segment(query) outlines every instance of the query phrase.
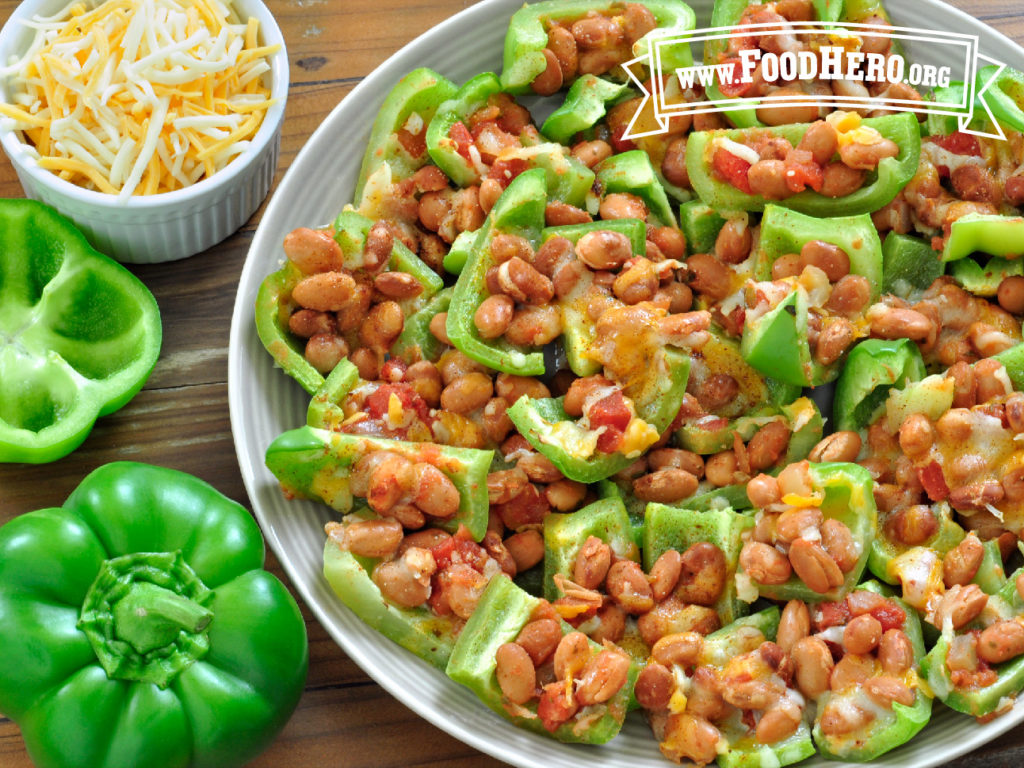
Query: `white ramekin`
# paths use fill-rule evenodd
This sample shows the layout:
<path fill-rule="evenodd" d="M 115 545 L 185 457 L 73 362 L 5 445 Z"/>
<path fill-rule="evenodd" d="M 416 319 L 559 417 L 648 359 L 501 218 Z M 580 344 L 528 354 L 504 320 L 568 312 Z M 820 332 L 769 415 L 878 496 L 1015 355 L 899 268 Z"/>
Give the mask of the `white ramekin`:
<path fill-rule="evenodd" d="M 271 13 L 260 0 L 230 0 L 240 18 L 257 17 L 263 44 L 281 46 L 270 59 L 270 89 L 274 100 L 250 146 L 223 169 L 188 188 L 150 196 L 135 196 L 121 203 L 116 196 L 81 188 L 38 166 L 18 132 L 0 132 L 0 144 L 11 162 L 27 197 L 46 202 L 73 220 L 97 250 L 125 263 L 156 263 L 189 257 L 225 239 L 244 224 L 268 194 L 275 173 L 289 81 L 288 61 L 283 36 Z M 67 0 L 26 0 L 19 5 L 0 31 L 0 65 L 26 50 L 34 33 L 21 23 L 38 15 L 52 15 L 67 5 Z M 0 98 L 8 100 L 7 84 L 0 81 Z"/>

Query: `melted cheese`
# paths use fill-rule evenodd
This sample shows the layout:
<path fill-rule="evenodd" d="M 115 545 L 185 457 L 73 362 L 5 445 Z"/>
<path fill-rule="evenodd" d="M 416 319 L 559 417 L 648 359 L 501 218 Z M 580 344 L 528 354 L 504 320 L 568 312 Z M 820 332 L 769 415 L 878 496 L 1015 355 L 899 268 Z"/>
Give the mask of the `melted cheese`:
<path fill-rule="evenodd" d="M 84 3 L 73 4 L 55 17 L 32 19 L 37 37 L 24 56 L 1 71 L 11 77 L 11 104 L 0 104 L 6 130 L 21 130 L 36 152 L 39 166 L 81 186 L 122 197 L 161 193 L 186 187 L 219 171 L 248 147 L 272 101 L 261 77 L 271 69 L 266 59 L 278 48 L 258 45 L 258 20 L 239 23 L 232 9 L 217 0 L 110 0 L 90 10 Z"/>
<path fill-rule="evenodd" d="M 882 140 L 882 136 L 876 129 L 862 124 L 860 115 L 854 112 L 848 112 L 839 110 L 827 115 L 826 120 L 837 130 L 839 146 L 843 147 L 853 143 L 868 145 L 875 144 Z"/>

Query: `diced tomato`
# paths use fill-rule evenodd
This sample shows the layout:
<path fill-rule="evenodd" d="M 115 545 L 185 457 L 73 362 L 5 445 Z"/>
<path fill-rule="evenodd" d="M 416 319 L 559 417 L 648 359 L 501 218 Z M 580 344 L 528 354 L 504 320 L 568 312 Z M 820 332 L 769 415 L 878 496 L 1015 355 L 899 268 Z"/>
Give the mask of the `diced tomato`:
<path fill-rule="evenodd" d="M 788 188 L 795 193 L 803 191 L 808 186 L 816 191 L 820 191 L 823 181 L 823 168 L 815 162 L 811 153 L 806 150 L 793 149 L 786 156 L 784 162 L 784 176 Z"/>
<path fill-rule="evenodd" d="M 812 620 L 814 624 L 815 631 L 819 632 L 829 628 L 829 627 L 845 625 L 851 617 L 851 613 L 845 600 L 837 602 L 828 602 L 819 604 L 816 608 L 812 610 Z"/>
<path fill-rule="evenodd" d="M 467 160 L 470 158 L 470 148 L 473 144 L 473 137 L 466 125 L 458 120 L 449 130 L 449 138 L 455 142 L 455 148 L 458 154 Z"/>
<path fill-rule="evenodd" d="M 378 420 L 383 419 L 389 410 L 390 398 L 393 393 L 398 397 L 404 410 L 413 410 L 421 421 L 429 423 L 431 417 L 429 407 L 419 394 L 408 383 L 390 383 L 381 385 L 367 397 L 364 403 L 364 408 L 371 418 Z"/>
<path fill-rule="evenodd" d="M 423 156 L 426 150 L 425 130 L 415 134 L 411 133 L 403 127 L 396 134 L 398 142 L 408 154 L 414 158 L 419 158 Z"/>
<path fill-rule="evenodd" d="M 885 602 L 874 608 L 869 612 L 871 616 L 878 620 L 882 626 L 882 631 L 884 632 L 890 629 L 902 629 L 906 619 L 906 613 L 898 606 L 887 599 Z"/>
<path fill-rule="evenodd" d="M 408 367 L 404 360 L 400 358 L 389 358 L 381 367 L 379 376 L 380 380 L 396 383 L 400 382 L 403 378 Z"/>
<path fill-rule="evenodd" d="M 937 461 L 932 461 L 931 463 L 917 470 L 920 481 L 930 500 L 937 502 L 944 500 L 949 496 L 950 490 L 945 480 L 941 467 Z"/>
<path fill-rule="evenodd" d="M 980 144 L 976 136 L 958 131 L 945 136 L 933 136 L 928 139 L 951 153 L 958 155 L 967 155 L 982 156 Z"/>
<path fill-rule="evenodd" d="M 751 166 L 749 162 L 719 147 L 713 155 L 713 170 L 718 177 L 746 194 L 752 193 L 747 174 Z"/>
<path fill-rule="evenodd" d="M 624 434 L 623 431 L 613 427 L 606 427 L 598 437 L 596 445 L 598 451 L 602 453 L 613 453 L 618 449 L 622 442 Z"/>
<path fill-rule="evenodd" d="M 731 64 L 733 68 L 731 79 L 727 77 L 723 80 L 731 80 L 728 82 L 719 82 L 719 91 L 727 98 L 739 98 L 744 96 L 750 89 L 753 83 L 750 77 L 751 82 L 743 82 L 742 77 L 743 71 L 741 62 L 739 58 L 732 58 L 721 63 L 726 64 Z"/>
<path fill-rule="evenodd" d="M 478 570 L 482 571 L 488 557 L 486 551 L 474 541 L 464 526 L 460 526 L 456 533 L 431 549 L 439 574 L 453 563 L 461 563 L 470 565 Z"/>
<path fill-rule="evenodd" d="M 510 182 L 519 175 L 529 168 L 526 160 L 521 158 L 503 158 L 495 161 L 488 172 L 488 178 L 496 179 L 503 187 L 507 187 Z"/>
<path fill-rule="evenodd" d="M 564 682 L 554 682 L 544 686 L 538 702 L 537 714 L 544 728 L 549 732 L 553 732 L 575 715 L 578 709 L 578 704 L 571 694 L 567 696 L 567 689 Z"/>
<path fill-rule="evenodd" d="M 550 506 L 544 497 L 533 484 L 527 484 L 525 489 L 508 502 L 492 505 L 491 509 L 498 515 L 507 528 L 516 530 L 524 526 L 541 523 L 546 515 L 550 510 Z"/>
<path fill-rule="evenodd" d="M 611 426 L 623 431 L 627 428 L 632 418 L 632 414 L 620 390 L 616 390 L 610 394 L 593 403 L 587 411 L 591 428 L 595 429 L 604 426 Z"/>
<path fill-rule="evenodd" d="M 617 125 L 612 129 L 609 141 L 612 146 L 615 153 L 619 153 L 632 150 L 637 148 L 635 142 L 630 139 L 622 138 L 628 127 L 628 125 Z"/>

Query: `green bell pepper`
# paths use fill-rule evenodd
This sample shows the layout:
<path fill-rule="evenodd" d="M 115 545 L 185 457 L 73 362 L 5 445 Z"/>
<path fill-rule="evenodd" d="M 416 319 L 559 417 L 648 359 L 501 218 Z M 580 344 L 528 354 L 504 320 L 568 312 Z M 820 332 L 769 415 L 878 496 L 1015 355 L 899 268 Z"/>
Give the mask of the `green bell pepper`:
<path fill-rule="evenodd" d="M 427 150 L 432 160 L 459 188 L 480 184 L 485 174 L 481 161 L 474 162 L 471 149 L 473 139 L 464 122 L 504 89 L 495 74 L 486 71 L 468 80 L 453 98 L 441 105 L 428 126 L 426 136 Z M 545 169 L 549 191 L 552 197 L 580 207 L 594 180 L 594 173 L 569 153 L 567 149 L 556 143 L 541 143 L 502 151 L 498 160 L 523 160 L 528 167 Z"/>
<path fill-rule="evenodd" d="M 406 318 L 402 333 L 392 345 L 389 355 L 399 358 L 410 364 L 423 360 L 435 362 L 447 346 L 435 337 L 429 328 L 430 321 L 438 314 L 447 312 L 451 303 L 453 288 L 449 287 L 443 289 L 430 298 L 421 308 Z"/>
<path fill-rule="evenodd" d="M 564 411 L 561 398 L 532 399 L 524 395 L 509 408 L 508 415 L 517 429 L 537 450 L 548 458 L 568 478 L 585 483 L 593 483 L 611 476 L 635 461 L 639 453 L 600 453 L 596 447 L 596 436 L 580 428 Z M 690 359 L 678 351 L 665 349 L 660 362 L 652 360 L 652 368 L 639 394 L 633 398 L 636 415 L 661 434 L 667 430 L 678 413 L 685 391 Z"/>
<path fill-rule="evenodd" d="M 426 152 L 424 131 L 438 108 L 442 103 L 454 97 L 457 87 L 445 77 L 426 67 L 420 67 L 405 75 L 388 94 L 381 106 L 374 121 L 353 194 L 353 200 L 361 200 L 366 180 L 384 164 L 388 165 L 392 178 L 403 179 L 409 177 L 430 159 Z M 403 145 L 401 137 L 404 130 L 408 141 Z M 410 123 L 419 130 L 409 130 Z M 417 151 L 409 151 L 412 146 Z"/>
<path fill-rule="evenodd" d="M 672 548 L 682 553 L 697 542 L 710 542 L 723 551 L 727 565 L 726 586 L 720 598 L 713 606 L 725 625 L 748 613 L 749 605 L 737 598 L 735 577 L 739 554 L 742 547 L 742 533 L 754 525 L 753 517 L 727 508 L 702 511 L 655 503 L 649 503 L 646 509 L 643 542 L 644 569 L 649 573 L 657 559 L 666 551 Z"/>
<path fill-rule="evenodd" d="M 893 389 L 901 389 L 909 383 L 925 378 L 926 370 L 918 346 L 906 339 L 887 340 L 879 339 L 866 339 L 855 346 L 850 352 L 843 370 L 836 383 L 832 412 L 837 430 L 862 430 L 876 419 Z"/>
<path fill-rule="evenodd" d="M 332 432 L 308 426 L 283 433 L 273 441 L 266 451 L 266 465 L 278 480 L 286 494 L 323 502 L 335 510 L 344 513 L 352 510 L 353 498 L 349 485 L 349 471 L 363 456 L 373 451 L 385 451 L 402 456 L 413 462 L 426 462 L 436 467 L 450 479 L 460 493 L 460 510 L 451 518 L 440 522 L 440 527 L 453 531 L 463 524 L 477 541 L 482 539 L 487 527 L 489 507 L 486 481 L 493 457 L 493 451 L 451 447 L 428 443 L 417 443 Z"/>
<path fill-rule="evenodd" d="M 627 559 L 639 562 L 640 554 L 633 532 L 631 521 L 621 498 L 614 496 L 598 500 L 583 508 L 571 513 L 550 513 L 544 519 L 544 541 L 545 545 L 543 594 L 546 599 L 553 600 L 561 596 L 554 579 L 557 574 L 572 580 L 574 566 L 580 550 L 589 536 L 595 536 L 610 546 L 616 559 Z"/>
<path fill-rule="evenodd" d="M 679 227 L 685 237 L 688 254 L 701 253 L 713 253 L 715 244 L 719 233 L 727 220 L 721 213 L 698 198 L 682 203 L 679 209 Z"/>
<path fill-rule="evenodd" d="M 1011 703 L 1024 688 L 1024 654 L 991 666 L 997 677 L 993 683 L 976 687 L 958 687 L 953 684 L 947 660 L 955 632 L 943 632 L 921 663 L 921 672 L 938 698 L 951 709 L 979 718 L 1001 710 L 1007 703 Z M 983 615 L 1004 620 L 1013 619 L 1020 621 L 1024 613 L 1024 604 L 1016 588 L 1016 578 L 1021 574 L 1019 570 L 995 592 L 990 594 L 988 604 Z M 957 632 L 968 632 L 976 628 L 973 622 Z"/>
<path fill-rule="evenodd" d="M 1020 343 L 992 357 L 1001 362 L 1004 366 L 1015 391 L 1024 391 L 1024 343 Z"/>
<path fill-rule="evenodd" d="M 774 421 L 781 421 L 790 429 L 791 435 L 786 451 L 777 464 L 780 468 L 805 458 L 822 437 L 824 422 L 818 407 L 809 397 L 799 397 L 791 403 L 775 406 L 752 407 L 746 415 L 724 422 L 720 419 L 698 419 L 685 422 L 675 434 L 679 446 L 699 454 L 708 455 L 731 449 L 734 443 L 734 435 L 739 435 L 745 444 L 763 427 Z"/>
<path fill-rule="evenodd" d="M 745 573 L 741 565 L 737 579 L 741 598 L 748 602 L 758 595 L 775 600 L 801 599 L 809 603 L 840 600 L 858 583 L 867 563 L 871 543 L 877 532 L 877 511 L 873 494 L 873 479 L 866 469 L 856 464 L 841 462 L 809 463 L 808 469 L 813 496 L 826 519 L 837 519 L 849 528 L 860 554 L 856 565 L 846 573 L 842 584 L 824 593 L 816 592 L 805 585 L 795 573 L 784 583 L 777 585 L 761 584 Z"/>
<path fill-rule="evenodd" d="M 910 740 L 929 722 L 932 706 L 932 698 L 923 686 L 916 685 L 914 703 L 908 706 L 894 701 L 890 713 L 885 714 L 883 722 L 876 718 L 862 728 L 844 735 L 826 734 L 821 731 L 820 714 L 829 703 L 840 697 L 854 702 L 862 695 L 859 691 L 842 693 L 827 690 L 817 701 L 819 715 L 814 724 L 813 733 L 814 742 L 824 756 L 832 759 L 865 762 L 873 760 Z M 925 646 L 920 619 L 916 611 L 900 599 L 890 595 L 876 582 L 866 582 L 856 588 L 883 595 L 903 611 L 905 617 L 902 629 L 910 641 L 913 651 L 914 667 L 918 667 L 925 655 Z M 913 676 L 916 683 L 916 671 Z"/>
<path fill-rule="evenodd" d="M 541 133 L 552 141 L 565 145 L 570 144 L 575 134 L 590 129 L 604 117 L 607 107 L 630 92 L 629 85 L 611 82 L 591 74 L 584 74 L 573 83 L 568 92 L 562 105 L 549 115 L 541 127 Z"/>
<path fill-rule="evenodd" d="M 257 332 L 261 341 L 276 363 L 312 395 L 324 384 L 324 376 L 304 358 L 304 341 L 291 333 L 288 327 L 289 318 L 295 307 L 291 299 L 291 292 L 295 285 L 306 276 L 293 262 L 287 259 L 281 269 L 265 277 L 259 288 L 255 305 L 255 317 Z M 388 269 L 411 274 L 424 287 L 419 296 L 399 302 L 406 316 L 416 313 L 435 294 L 443 288 L 443 280 L 399 240 L 395 237 Z M 363 249 L 367 235 L 374 222 L 370 219 L 349 209 L 339 214 L 334 223 L 334 239 L 342 249 L 344 267 L 357 275 L 363 264 Z"/>
<path fill-rule="evenodd" d="M 875 129 L 884 137 L 895 142 L 900 150 L 898 157 L 885 158 L 860 189 L 844 197 L 830 198 L 808 189 L 775 204 L 813 216 L 848 216 L 876 211 L 891 201 L 914 175 L 919 164 L 920 136 L 917 120 L 912 113 L 898 113 L 875 118 L 865 119 L 862 124 Z M 741 142 L 746 133 L 744 129 L 693 132 L 688 138 L 686 158 L 688 175 L 693 188 L 704 202 L 716 210 L 761 211 L 769 201 L 758 195 L 748 194 L 717 177 L 712 169 L 713 141 L 718 136 Z M 774 136 L 785 138 L 795 147 L 810 124 L 792 124 L 766 129 Z"/>
<path fill-rule="evenodd" d="M 1024 252 L 1024 217 L 973 213 L 969 213 L 951 223 L 949 235 L 945 240 L 942 256 L 943 261 L 953 261 L 964 258 L 976 252 L 1010 258 L 1019 258 Z"/>
<path fill-rule="evenodd" d="M 659 179 L 648 155 L 641 150 L 632 150 L 613 155 L 600 163 L 596 169 L 596 188 L 602 196 L 611 193 L 626 193 L 634 195 L 643 200 L 647 207 L 650 219 L 657 225 L 676 227 L 677 223 L 673 209 L 666 192 Z"/>
<path fill-rule="evenodd" d="M 940 253 L 931 248 L 930 243 L 922 239 L 890 231 L 882 243 L 882 293 L 893 294 L 905 299 L 909 298 L 913 292 L 926 290 L 939 277 L 943 274 L 945 266 Z"/>
<path fill-rule="evenodd" d="M 1024 276 L 1024 260 L 992 257 L 983 265 L 972 258 L 965 258 L 949 263 L 949 273 L 955 282 L 971 294 L 988 298 L 996 297 L 1001 282 L 1009 276 Z"/>
<path fill-rule="evenodd" d="M 241 766 L 269 746 L 295 708 L 307 678 L 308 650 L 304 621 L 294 600 L 281 582 L 264 570 L 264 542 L 251 514 L 204 482 L 176 470 L 120 461 L 100 467 L 85 478 L 62 506 L 21 515 L 0 528 L 0 640 L 6 661 L 0 669 L 0 709 L 20 725 L 32 761 L 41 768 L 144 765 L 162 768 Z"/>
<path fill-rule="evenodd" d="M 888 514 L 879 513 L 879 523 L 876 538 L 872 541 L 868 564 L 868 570 L 878 579 L 889 584 L 899 584 L 907 574 L 914 572 L 914 563 L 920 563 L 922 555 L 929 561 L 926 565 L 925 572 L 930 572 L 931 558 L 941 559 L 948 551 L 960 543 L 965 535 L 963 528 L 954 520 L 952 510 L 946 502 L 940 502 L 932 505 L 932 511 L 938 522 L 938 527 L 932 536 L 917 547 L 908 546 L 895 538 L 886 524 Z"/>
<path fill-rule="evenodd" d="M 804 245 L 812 241 L 822 241 L 840 247 L 849 257 L 850 273 L 865 277 L 871 285 L 871 298 L 876 299 L 881 291 L 883 271 L 882 245 L 869 214 L 841 217 L 817 218 L 772 203 L 764 207 L 759 239 L 755 251 L 754 277 L 758 280 L 772 280 L 772 264 L 780 257 L 787 254 L 799 254 Z"/>
<path fill-rule="evenodd" d="M 627 683 L 605 702 L 585 707 L 550 734 L 536 715 L 537 705 L 535 700 L 516 708 L 504 697 L 496 676 L 496 652 L 503 644 L 513 642 L 542 602 L 519 588 L 503 573 L 491 578 L 473 613 L 460 634 L 447 665 L 446 672 L 451 679 L 468 687 L 493 711 L 525 729 L 550 736 L 560 741 L 576 743 L 604 744 L 618 734 L 626 714 L 632 684 Z M 601 649 L 596 642 L 588 641 L 592 654 Z M 573 628 L 562 622 L 563 635 Z"/>
<path fill-rule="evenodd" d="M 988 106 L 993 116 L 999 123 L 1016 131 L 1024 131 L 1024 111 L 1021 107 L 1024 103 L 1024 74 L 1010 67 L 1004 67 L 990 87 L 980 97 Z M 976 74 L 976 93 L 980 94 L 983 87 L 992 77 L 998 69 L 998 65 L 990 65 L 979 68 Z"/>
<path fill-rule="evenodd" d="M 371 575 L 378 559 L 359 557 L 340 547 L 337 541 L 329 535 L 325 543 L 323 557 L 325 578 L 338 598 L 363 622 L 407 650 L 441 670 L 445 668 L 454 646 L 460 623 L 454 615 L 440 616 L 427 607 L 404 608 L 386 600 Z M 368 510 L 356 515 L 364 519 Z"/>
<path fill-rule="evenodd" d="M 572 22 L 592 11 L 600 12 L 616 8 L 616 3 L 605 0 L 545 0 L 536 3 L 525 5 L 513 14 L 505 37 L 501 83 L 507 91 L 518 94 L 529 92 L 531 83 L 547 66 L 543 51 L 548 45 L 547 26 L 552 22 Z M 658 27 L 633 44 L 633 56 L 644 56 L 651 52 L 651 43 L 657 36 L 668 35 L 678 36 L 694 28 L 696 18 L 692 8 L 679 0 L 645 0 L 642 4 L 655 16 Z M 692 65 L 693 61 L 689 45 L 676 44 L 662 51 L 662 66 L 668 71 Z"/>
<path fill-rule="evenodd" d="M 453 345 L 469 357 L 492 369 L 524 376 L 544 374 L 544 356 L 542 351 L 521 349 L 501 339 L 482 339 L 474 321 L 475 311 L 487 296 L 486 273 L 495 263 L 489 247 L 496 234 L 502 233 L 519 235 L 538 245 L 543 226 L 547 196 L 544 172 L 539 168 L 520 173 L 509 185 L 495 204 L 480 230 L 469 257 L 456 282 L 447 317 L 446 330 Z"/>
<path fill-rule="evenodd" d="M 459 233 L 449 248 L 443 259 L 442 265 L 445 271 L 456 276 L 460 274 L 469 258 L 474 243 L 478 234 L 478 230 L 468 230 Z"/>
<path fill-rule="evenodd" d="M 586 314 L 590 292 L 594 279 L 594 273 L 588 269 L 579 278 L 570 293 L 557 301 L 562 311 L 563 343 L 569 368 L 578 376 L 584 377 L 598 373 L 601 369 L 600 363 L 591 356 L 595 330 L 594 323 Z M 555 237 L 565 238 L 574 244 L 588 232 L 597 231 L 613 231 L 626 235 L 630 240 L 633 254 L 644 254 L 646 249 L 646 224 L 638 219 L 617 219 L 545 228 L 541 234 L 541 244 Z"/>
<path fill-rule="evenodd" d="M 98 417 L 112 413 L 126 404 L 142 387 L 156 363 L 161 346 L 162 332 L 158 305 L 149 290 L 124 267 L 93 249 L 72 222 L 50 207 L 32 200 L 0 200 L 0 234 L 5 245 L 0 260 L 0 462 L 50 463 L 70 453 L 86 439 Z"/>

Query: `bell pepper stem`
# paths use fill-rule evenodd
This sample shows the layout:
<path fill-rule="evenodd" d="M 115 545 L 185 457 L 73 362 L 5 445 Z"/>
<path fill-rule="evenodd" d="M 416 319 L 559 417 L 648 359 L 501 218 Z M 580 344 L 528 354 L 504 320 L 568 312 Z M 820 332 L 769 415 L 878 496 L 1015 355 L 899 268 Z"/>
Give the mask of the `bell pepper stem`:
<path fill-rule="evenodd" d="M 203 631 L 213 619 L 213 612 L 192 600 L 167 589 L 148 582 L 135 582 L 113 608 L 115 635 L 131 645 L 137 652 L 144 654 L 171 643 L 181 631 L 193 634 Z"/>

